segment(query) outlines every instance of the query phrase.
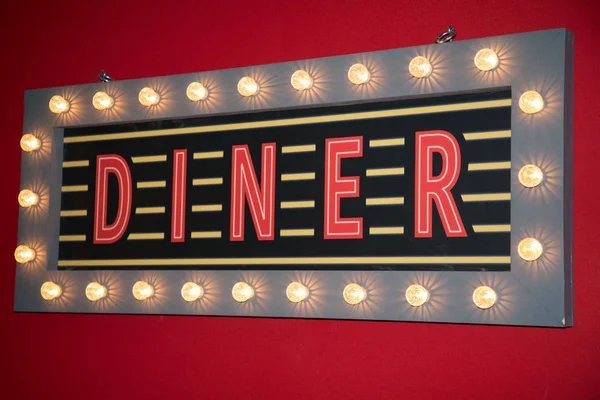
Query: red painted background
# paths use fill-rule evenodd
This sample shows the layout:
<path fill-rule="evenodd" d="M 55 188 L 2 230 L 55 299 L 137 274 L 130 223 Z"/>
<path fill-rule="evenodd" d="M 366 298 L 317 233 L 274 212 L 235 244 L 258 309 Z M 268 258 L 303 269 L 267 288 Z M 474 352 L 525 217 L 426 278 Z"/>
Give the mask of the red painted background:
<path fill-rule="evenodd" d="M 349 0 L 245 1 L 51 1 L 23 0 L 0 5 L 0 96 L 2 191 L 0 195 L 2 223 L 0 247 L 0 397 L 10 399 L 227 399 L 239 397 L 265 399 L 407 399 L 483 398 L 488 399 L 600 399 L 600 218 L 596 207 L 600 191 L 596 164 L 600 144 L 598 12 L 589 0 L 556 1 L 474 0 L 450 1 Z M 20 154 L 24 90 L 93 82 L 102 68 L 118 79 L 176 74 L 425 44 L 430 43 L 449 24 L 455 24 L 460 40 L 566 26 L 574 32 L 576 45 L 575 134 L 575 287 L 576 327 L 568 329 L 553 329 L 432 324 L 241 318 L 26 314 L 13 314 L 14 258 L 17 227 Z"/>

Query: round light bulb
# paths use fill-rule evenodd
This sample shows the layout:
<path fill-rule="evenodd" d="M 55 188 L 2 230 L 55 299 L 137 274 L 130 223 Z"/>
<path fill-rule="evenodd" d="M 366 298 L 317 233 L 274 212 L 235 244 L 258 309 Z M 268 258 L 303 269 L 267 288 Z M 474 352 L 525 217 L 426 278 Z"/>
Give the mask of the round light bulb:
<path fill-rule="evenodd" d="M 291 79 L 291 84 L 294 89 L 299 91 L 306 90 L 310 89 L 313 85 L 313 79 L 311 75 L 307 71 L 303 70 L 297 70 L 292 74 Z"/>
<path fill-rule="evenodd" d="M 237 282 L 232 289 L 232 295 L 235 301 L 242 303 L 247 301 L 254 297 L 255 293 L 254 288 L 245 282 Z"/>
<path fill-rule="evenodd" d="M 188 85 L 186 92 L 187 97 L 192 101 L 196 102 L 198 101 L 205 100 L 208 96 L 208 89 L 203 85 L 199 82 L 193 82 Z"/>
<path fill-rule="evenodd" d="M 50 301 L 60 297 L 63 294 L 61 286 L 53 282 L 47 281 L 41 287 L 40 292 L 43 299 L 47 301 Z"/>
<path fill-rule="evenodd" d="M 14 253 L 14 255 L 15 259 L 18 263 L 23 264 L 33 261 L 36 257 L 36 251 L 33 249 L 27 246 L 23 245 L 19 245 L 16 249 Z"/>
<path fill-rule="evenodd" d="M 50 99 L 49 104 L 49 108 L 52 113 L 58 114 L 68 112 L 70 108 L 70 103 L 64 97 L 57 95 L 55 95 Z"/>
<path fill-rule="evenodd" d="M 409 66 L 409 70 L 410 74 L 416 78 L 423 78 L 429 76 L 432 72 L 433 68 L 431 64 L 427 58 L 421 56 L 417 56 L 411 60 Z"/>
<path fill-rule="evenodd" d="M 143 281 L 137 281 L 133 286 L 132 291 L 134 298 L 140 301 L 145 300 L 154 296 L 154 287 L 147 282 Z"/>
<path fill-rule="evenodd" d="M 256 81 L 250 77 L 247 76 L 240 79 L 238 83 L 237 87 L 239 94 L 245 97 L 248 97 L 256 95 L 259 93 L 260 87 Z"/>
<path fill-rule="evenodd" d="M 184 300 L 188 302 L 193 302 L 197 300 L 203 296 L 204 292 L 203 288 L 199 285 L 194 282 L 188 282 L 183 285 L 181 290 L 181 294 Z"/>
<path fill-rule="evenodd" d="M 156 91 L 149 87 L 145 87 L 141 90 L 140 90 L 138 98 L 140 103 L 145 106 L 148 107 L 156 105 L 160 102 L 160 96 Z"/>
<path fill-rule="evenodd" d="M 525 238 L 519 242 L 518 247 L 518 253 L 521 258 L 526 261 L 531 262 L 536 260 L 542 255 L 543 251 L 543 247 L 541 243 L 537 239 L 533 238 Z"/>
<path fill-rule="evenodd" d="M 533 188 L 539 185 L 542 181 L 544 177 L 542 170 L 538 167 L 534 165 L 529 164 L 524 166 L 520 169 L 518 176 L 519 181 L 524 187 L 529 188 Z"/>
<path fill-rule="evenodd" d="M 106 297 L 107 295 L 107 288 L 99 283 L 97 282 L 92 282 L 87 285 L 85 293 L 87 298 L 91 301 L 94 302 Z"/>
<path fill-rule="evenodd" d="M 41 148 L 41 140 L 35 136 L 31 134 L 27 134 L 23 135 L 20 141 L 20 145 L 23 151 L 28 152 L 36 151 L 37 150 Z"/>
<path fill-rule="evenodd" d="M 39 202 L 39 195 L 27 189 L 21 190 L 18 196 L 18 201 L 21 207 L 26 208 L 34 206 L 38 204 Z"/>
<path fill-rule="evenodd" d="M 348 71 L 348 77 L 349 81 L 355 85 L 363 84 L 369 82 L 371 75 L 369 69 L 365 65 L 358 63 L 351 65 Z"/>
<path fill-rule="evenodd" d="M 94 96 L 93 95 L 92 103 L 95 109 L 100 110 L 100 111 L 105 110 L 112 108 L 114 104 L 114 100 L 113 97 L 104 92 L 100 91 L 96 92 Z"/>
<path fill-rule="evenodd" d="M 540 93 L 530 90 L 522 94 L 519 100 L 519 107 L 523 113 L 530 114 L 534 114 L 539 112 L 543 109 L 545 104 L 543 98 Z"/>
<path fill-rule="evenodd" d="M 475 56 L 474 61 L 475 65 L 479 70 L 484 71 L 489 71 L 495 69 L 499 63 L 499 59 L 496 53 L 492 49 L 486 48 L 478 51 Z"/>
<path fill-rule="evenodd" d="M 429 291 L 422 286 L 417 284 L 413 284 L 408 287 L 405 294 L 406 299 L 409 304 L 414 307 L 422 306 L 424 304 L 429 300 Z"/>
<path fill-rule="evenodd" d="M 495 291 L 491 288 L 487 286 L 480 286 L 475 289 L 472 296 L 474 304 L 481 309 L 488 309 L 494 305 L 497 300 L 497 296 Z"/>
<path fill-rule="evenodd" d="M 346 285 L 343 291 L 343 297 L 346 303 L 352 305 L 356 305 L 360 303 L 366 299 L 367 293 L 366 289 L 359 285 L 354 283 Z"/>
<path fill-rule="evenodd" d="M 296 303 L 300 302 L 308 298 L 310 291 L 306 286 L 299 282 L 291 282 L 287 287 L 286 291 L 286 295 L 291 302 Z"/>

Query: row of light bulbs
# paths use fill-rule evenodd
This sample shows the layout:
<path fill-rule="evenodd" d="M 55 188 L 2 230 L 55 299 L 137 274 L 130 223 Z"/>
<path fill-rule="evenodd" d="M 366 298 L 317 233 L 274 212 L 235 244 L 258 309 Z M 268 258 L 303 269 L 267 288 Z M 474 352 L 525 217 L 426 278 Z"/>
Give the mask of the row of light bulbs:
<path fill-rule="evenodd" d="M 475 289 L 472 296 L 474 304 L 479 308 L 484 309 L 490 308 L 497 302 L 497 294 L 493 289 L 487 286 L 480 286 Z M 406 301 L 413 307 L 420 307 L 430 300 L 430 292 L 420 284 L 413 284 L 408 287 L 405 294 Z M 343 290 L 343 300 L 350 305 L 358 305 L 367 299 L 368 293 L 365 288 L 355 283 L 349 283 Z M 308 287 L 296 281 L 289 284 L 286 289 L 286 296 L 291 303 L 299 303 L 310 298 L 310 291 Z M 242 303 L 249 301 L 255 296 L 255 288 L 246 282 L 236 282 L 232 289 L 232 296 L 235 301 Z M 191 303 L 201 299 L 205 292 L 202 286 L 194 282 L 186 282 L 181 289 L 181 295 L 184 300 Z M 152 298 L 155 294 L 155 289 L 153 285 L 145 281 L 137 281 L 132 288 L 133 297 L 137 300 L 144 301 Z M 107 297 L 108 293 L 107 287 L 97 282 L 92 282 L 87 285 L 85 293 L 88 300 L 95 302 Z M 62 287 L 54 282 L 48 281 L 41 286 L 41 295 L 44 300 L 50 301 L 60 298 L 63 293 Z"/>
<path fill-rule="evenodd" d="M 498 55 L 492 49 L 486 48 L 477 52 L 474 58 L 474 65 L 483 72 L 491 71 L 498 67 L 500 61 Z M 544 107 L 544 99 L 537 91 L 527 91 L 520 97 L 519 106 L 524 113 L 533 114 L 541 111 Z M 422 56 L 416 56 L 409 64 L 409 71 L 412 76 L 419 79 L 428 77 L 433 71 L 433 66 L 427 58 Z M 367 84 L 371 78 L 371 72 L 364 64 L 356 63 L 349 68 L 347 75 L 350 82 L 355 85 Z M 310 90 L 313 86 L 314 80 L 310 73 L 305 70 L 297 70 L 292 74 L 290 82 L 292 87 L 298 91 Z M 246 97 L 257 96 L 260 92 L 260 84 L 248 75 L 238 80 L 237 89 L 240 95 Z M 187 86 L 186 94 L 189 99 L 195 102 L 207 99 L 209 95 L 209 89 L 199 82 L 192 82 Z M 145 87 L 139 91 L 138 99 L 141 104 L 148 107 L 158 105 L 161 99 L 160 93 L 150 87 Z M 105 92 L 99 91 L 93 96 L 92 103 L 97 110 L 107 110 L 112 108 L 115 103 L 114 98 Z M 71 106 L 69 101 L 58 94 L 50 98 L 49 107 L 52 112 L 58 114 L 68 112 Z"/>
<path fill-rule="evenodd" d="M 535 261 L 540 258 L 544 250 L 542 245 L 538 239 L 527 237 L 520 241 L 517 247 L 518 254 L 524 261 L 531 262 Z M 29 263 L 35 261 L 37 254 L 34 248 L 24 245 L 18 245 L 14 253 L 15 260 L 21 264 Z"/>

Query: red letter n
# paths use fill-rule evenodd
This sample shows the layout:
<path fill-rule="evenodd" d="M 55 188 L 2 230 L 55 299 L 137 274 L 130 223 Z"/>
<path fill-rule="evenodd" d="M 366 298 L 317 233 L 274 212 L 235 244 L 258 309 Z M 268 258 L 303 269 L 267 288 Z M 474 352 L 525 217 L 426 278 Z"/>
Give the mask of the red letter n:
<path fill-rule="evenodd" d="M 125 232 L 130 218 L 132 194 L 132 186 L 130 170 L 126 161 L 121 157 L 115 154 L 109 155 L 98 155 L 96 166 L 96 185 L 94 219 L 94 244 L 108 244 L 113 243 L 119 240 Z M 109 225 L 107 221 L 108 179 L 110 174 L 114 174 L 117 179 L 119 195 L 118 198 L 118 208 L 116 217 L 113 223 Z"/>
<path fill-rule="evenodd" d="M 261 182 L 259 187 L 249 150 L 247 145 L 232 146 L 231 206 L 230 221 L 230 241 L 244 241 L 245 200 L 247 199 L 258 240 L 274 240 L 274 209 L 275 185 L 276 143 L 264 143 L 262 147 Z"/>
<path fill-rule="evenodd" d="M 461 155 L 459 145 L 455 137 L 448 132 L 440 130 L 416 132 L 415 173 L 415 238 L 422 238 L 432 237 L 432 200 L 435 201 L 443 226 L 448 237 L 463 237 L 467 236 L 463 223 L 451 191 L 458 179 L 461 167 Z M 442 160 L 442 172 L 437 176 L 433 176 L 433 153 L 440 153 Z"/>
<path fill-rule="evenodd" d="M 355 176 L 341 177 L 341 158 L 347 158 L 362 157 L 363 140 L 362 136 L 326 139 L 325 169 L 324 230 L 324 239 L 359 239 L 363 237 L 363 221 L 362 217 L 349 218 L 340 218 L 340 200 L 343 198 L 359 197 L 359 177 Z"/>

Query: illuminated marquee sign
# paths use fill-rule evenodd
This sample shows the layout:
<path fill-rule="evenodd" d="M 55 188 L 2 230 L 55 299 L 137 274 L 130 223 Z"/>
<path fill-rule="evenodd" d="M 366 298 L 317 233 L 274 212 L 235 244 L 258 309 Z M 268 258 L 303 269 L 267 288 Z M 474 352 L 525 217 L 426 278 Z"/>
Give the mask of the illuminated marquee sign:
<path fill-rule="evenodd" d="M 25 123 L 20 222 L 15 310 L 31 311 L 202 314 L 437 321 L 558 326 L 572 325 L 571 234 L 571 35 L 565 30 L 557 30 L 470 41 L 205 73 L 27 92 Z M 545 70 L 512 66 L 516 56 L 523 65 L 545 65 Z"/>

